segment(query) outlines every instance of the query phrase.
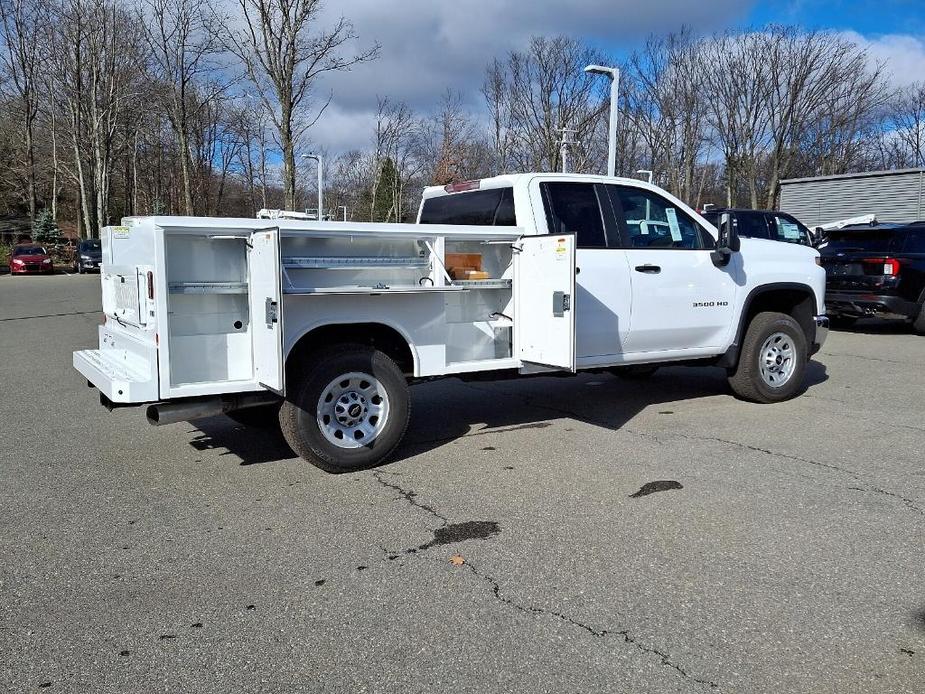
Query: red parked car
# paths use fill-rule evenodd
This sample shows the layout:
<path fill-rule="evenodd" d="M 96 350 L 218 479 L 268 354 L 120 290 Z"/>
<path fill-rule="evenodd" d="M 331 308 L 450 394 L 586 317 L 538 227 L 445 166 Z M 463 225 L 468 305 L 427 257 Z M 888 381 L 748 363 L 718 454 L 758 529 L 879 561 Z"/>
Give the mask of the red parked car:
<path fill-rule="evenodd" d="M 52 274 L 54 270 L 52 259 L 44 247 L 32 244 L 15 246 L 11 251 L 9 264 L 11 274 Z"/>

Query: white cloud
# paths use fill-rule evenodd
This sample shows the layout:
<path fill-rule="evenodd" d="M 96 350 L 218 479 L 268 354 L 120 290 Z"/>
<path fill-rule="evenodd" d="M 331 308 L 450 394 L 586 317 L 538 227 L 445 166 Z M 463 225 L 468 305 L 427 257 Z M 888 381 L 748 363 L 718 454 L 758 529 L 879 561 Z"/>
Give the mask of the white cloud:
<path fill-rule="evenodd" d="M 744 18 L 751 3 L 740 0 L 656 0 L 648 3 L 635 0 L 421 0 L 328 0 L 324 13 L 329 23 L 342 15 L 353 23 L 360 48 L 379 41 L 382 53 L 377 61 L 357 66 L 349 72 L 330 75 L 318 86 L 319 97 L 333 90 L 334 98 L 330 109 L 309 133 L 311 140 L 331 151 L 367 145 L 377 95 L 403 101 L 423 112 L 434 108 L 447 88 L 458 91 L 473 109 L 482 106 L 478 90 L 488 61 L 524 47 L 532 35 L 566 34 L 583 37 L 603 46 L 635 46 L 650 33 L 665 33 L 687 25 L 704 32 L 724 28 Z"/>
<path fill-rule="evenodd" d="M 873 59 L 884 64 L 893 86 L 900 87 L 925 79 L 925 37 L 905 34 L 890 34 L 877 37 L 866 37 L 854 31 L 844 32 L 844 36 L 866 48 Z"/>

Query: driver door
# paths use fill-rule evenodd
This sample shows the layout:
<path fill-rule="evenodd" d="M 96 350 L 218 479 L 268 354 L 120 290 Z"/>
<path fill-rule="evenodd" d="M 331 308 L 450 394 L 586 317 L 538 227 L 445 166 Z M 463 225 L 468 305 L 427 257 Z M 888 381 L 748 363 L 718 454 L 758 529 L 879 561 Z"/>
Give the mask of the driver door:
<path fill-rule="evenodd" d="M 632 285 L 632 309 L 629 334 L 624 345 L 626 353 L 645 353 L 680 350 L 707 352 L 725 345 L 732 323 L 736 287 L 733 264 L 721 269 L 714 265 L 710 255 L 714 245 L 713 237 L 684 210 L 680 203 L 649 189 L 625 185 L 607 185 L 622 233 Z"/>

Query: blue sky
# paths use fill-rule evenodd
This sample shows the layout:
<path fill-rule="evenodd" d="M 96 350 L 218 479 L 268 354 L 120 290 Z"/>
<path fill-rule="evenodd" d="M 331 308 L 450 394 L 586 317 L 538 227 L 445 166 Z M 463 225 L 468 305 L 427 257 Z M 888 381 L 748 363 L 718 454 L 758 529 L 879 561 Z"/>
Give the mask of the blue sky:
<path fill-rule="evenodd" d="M 309 131 L 314 145 L 332 153 L 370 146 L 377 96 L 403 101 L 420 113 L 434 110 L 447 89 L 459 92 L 468 107 L 477 111 L 483 106 L 479 90 L 488 61 L 524 47 L 532 35 L 570 34 L 591 42 L 620 59 L 642 43 L 648 34 L 663 34 L 687 25 L 699 34 L 776 23 L 839 31 L 866 48 L 874 61 L 885 63 L 896 86 L 925 80 L 925 0 L 425 0 L 325 0 L 329 22 L 343 15 L 354 24 L 359 48 L 378 42 L 381 47 L 380 59 L 345 73 L 338 73 L 319 86 L 319 95 L 333 91 L 333 101 L 321 120 Z"/>
<path fill-rule="evenodd" d="M 782 0 L 778 2 L 758 2 L 749 14 L 749 21 L 758 24 L 772 22 L 803 25 L 808 27 L 852 30 L 862 34 L 875 36 L 902 33 L 925 35 L 925 0 Z"/>

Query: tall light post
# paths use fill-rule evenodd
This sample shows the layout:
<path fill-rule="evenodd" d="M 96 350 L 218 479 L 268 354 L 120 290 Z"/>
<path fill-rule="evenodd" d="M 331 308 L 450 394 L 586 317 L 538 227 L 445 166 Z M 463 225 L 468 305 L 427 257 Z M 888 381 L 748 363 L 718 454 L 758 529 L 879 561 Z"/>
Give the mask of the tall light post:
<path fill-rule="evenodd" d="M 584 68 L 585 73 L 605 75 L 611 80 L 610 89 L 610 106 L 608 152 L 608 161 L 607 176 L 615 177 L 617 124 L 618 116 L 618 100 L 620 72 L 618 68 L 595 65 L 589 65 Z"/>
<path fill-rule="evenodd" d="M 317 161 L 317 187 L 318 221 L 323 221 L 323 157 L 319 154 L 305 154 L 301 156 L 304 159 L 309 159 Z"/>

